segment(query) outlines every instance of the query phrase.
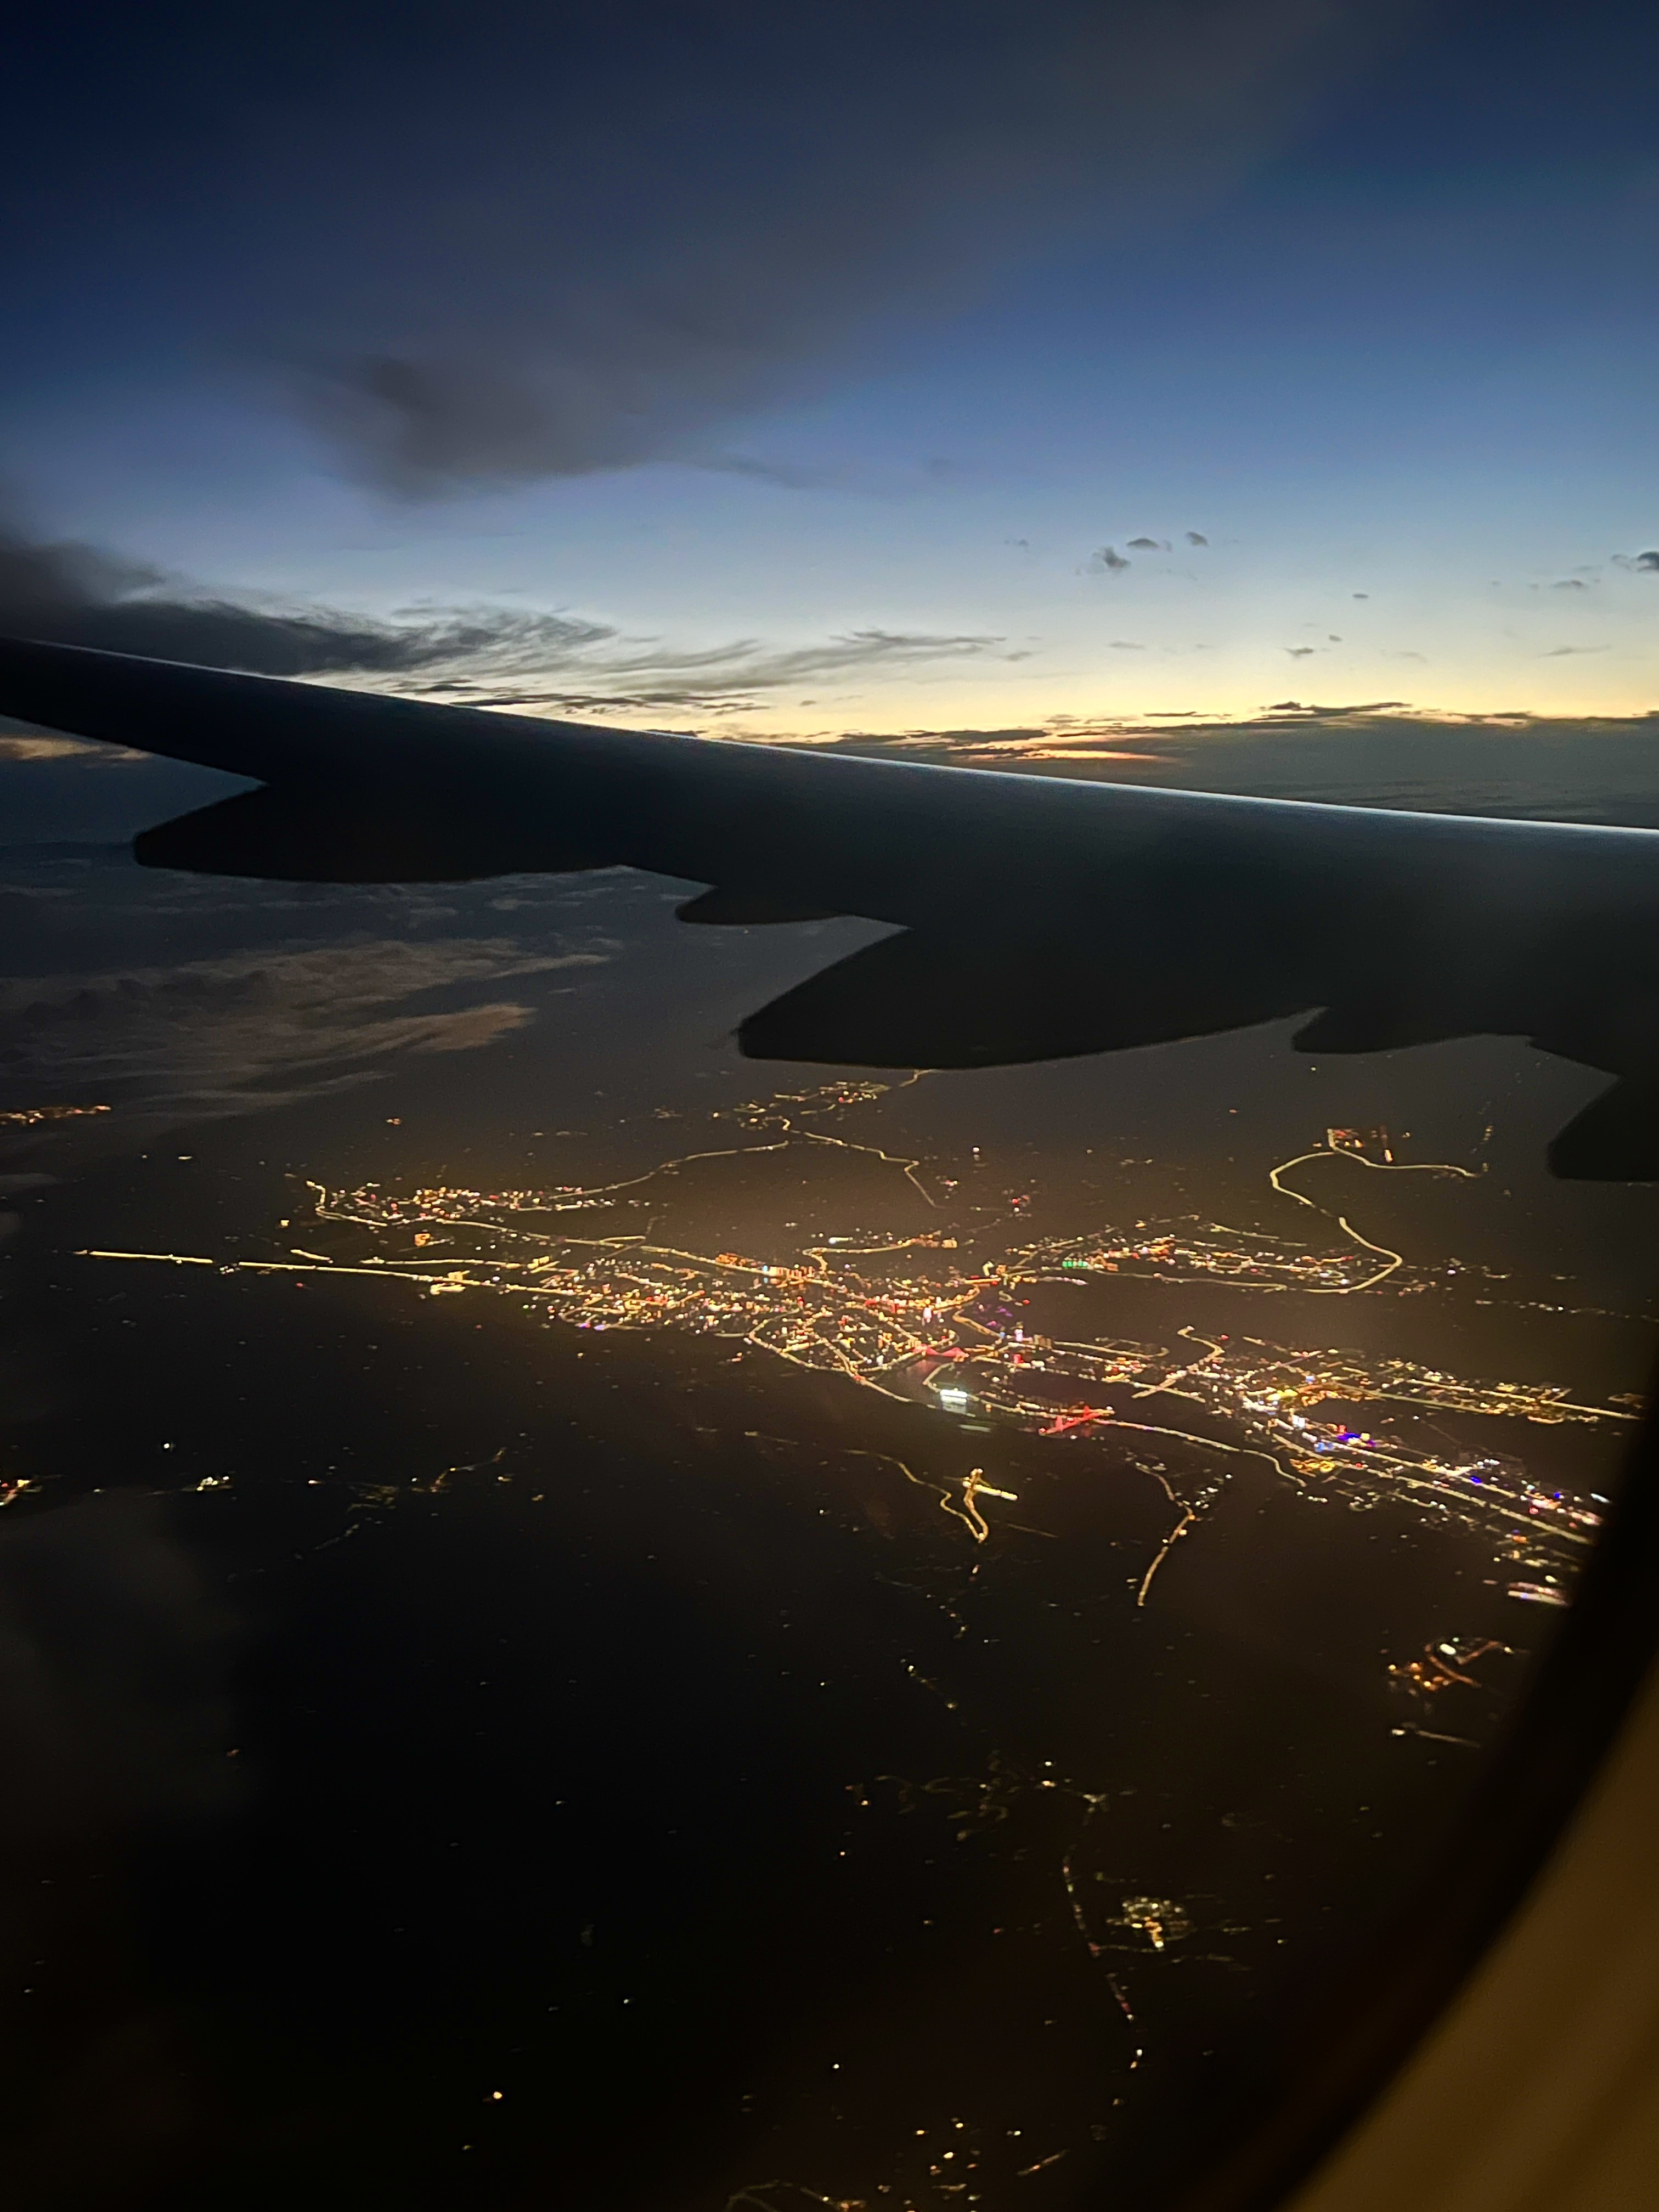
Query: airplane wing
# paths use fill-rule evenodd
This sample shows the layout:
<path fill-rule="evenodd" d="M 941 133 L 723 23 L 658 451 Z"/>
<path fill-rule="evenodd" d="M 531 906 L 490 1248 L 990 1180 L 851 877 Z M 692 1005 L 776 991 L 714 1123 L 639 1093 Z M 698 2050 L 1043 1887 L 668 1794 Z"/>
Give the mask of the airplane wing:
<path fill-rule="evenodd" d="M 1659 831 L 1503 821 L 1163 790 L 814 753 L 809 750 L 599 728 L 32 642 L 0 641 L 0 711 L 46 727 L 254 778 L 258 787 L 142 834 L 134 852 L 144 865 L 246 876 L 355 882 L 471 879 L 510 873 L 629 866 L 709 887 L 679 910 L 688 921 L 755 924 L 845 914 L 892 925 L 895 931 L 751 1014 L 738 1033 L 746 1054 L 843 1064 L 939 1067 L 996 1065 L 1144 1045 L 1302 1014 L 1296 1044 L 1320 1054 L 1383 1049 L 1474 1033 L 1512 1034 L 1620 1079 L 1554 1139 L 1556 1172 L 1615 1179 L 1659 1178 Z"/>

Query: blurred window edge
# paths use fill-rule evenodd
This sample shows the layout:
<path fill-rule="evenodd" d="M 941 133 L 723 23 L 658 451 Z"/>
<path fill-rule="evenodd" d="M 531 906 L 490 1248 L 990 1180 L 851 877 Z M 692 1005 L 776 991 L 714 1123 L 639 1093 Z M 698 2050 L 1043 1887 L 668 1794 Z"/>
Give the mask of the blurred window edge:
<path fill-rule="evenodd" d="M 1173 2202 L 1174 2212 L 1622 2212 L 1650 2201 L 1659 2163 L 1659 1383 L 1653 1383 L 1609 1522 L 1559 1632 L 1470 1808 L 1416 1888 L 1413 1901 L 1304 2022 L 1279 2067 L 1282 2087 L 1257 2123 L 1234 2112 L 1231 2150 Z"/>

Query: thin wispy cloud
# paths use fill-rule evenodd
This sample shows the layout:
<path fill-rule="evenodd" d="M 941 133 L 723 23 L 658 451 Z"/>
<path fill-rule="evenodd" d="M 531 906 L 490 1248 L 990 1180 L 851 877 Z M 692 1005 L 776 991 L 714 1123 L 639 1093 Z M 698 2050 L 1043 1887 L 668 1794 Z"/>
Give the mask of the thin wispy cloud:
<path fill-rule="evenodd" d="M 0 760 L 24 763 L 34 763 L 65 759 L 83 754 L 89 749 L 84 741 L 65 737 L 17 733 L 0 727 Z"/>
<path fill-rule="evenodd" d="M 986 659 L 1015 663 L 1030 655 L 993 635 L 894 632 L 873 629 L 848 633 L 811 646 L 777 648 L 750 639 L 689 653 L 657 641 L 630 648 L 623 640 L 605 650 L 573 652 L 550 666 L 544 656 L 541 679 L 514 685 L 491 672 L 483 654 L 425 687 L 459 701 L 501 707 L 555 708 L 571 714 L 672 710 L 721 714 L 738 712 L 781 689 L 878 674 L 891 677 L 951 661 Z"/>
<path fill-rule="evenodd" d="M 780 689 L 880 673 L 890 677 L 951 660 L 1023 660 L 1030 652 L 989 633 L 938 633 L 864 628 L 799 646 L 779 646 L 748 637 L 690 650 L 663 638 L 630 637 L 611 623 L 566 613 L 494 608 L 416 608 L 381 621 L 330 608 L 208 593 L 150 567 L 80 544 L 37 540 L 15 524 L 0 530 L 0 633 L 281 677 L 365 679 L 378 687 L 487 704 L 582 712 L 673 710 L 732 713 Z"/>
<path fill-rule="evenodd" d="M 219 595 L 182 581 L 150 565 L 79 543 L 38 539 L 16 522 L 0 522 L 0 634 L 284 677 L 358 674 L 387 678 L 461 663 L 481 654 L 558 654 L 586 649 L 613 634 L 605 626 L 562 615 L 438 611 L 383 623 L 325 608 Z"/>
<path fill-rule="evenodd" d="M 526 1025 L 535 1011 L 518 1000 L 474 997 L 463 1006 L 436 1008 L 413 1003 L 440 991 L 453 993 L 602 962 L 599 952 L 538 953 L 507 939 L 453 939 L 424 945 L 395 939 L 246 953 L 176 965 L 15 980 L 0 988 L 6 1044 L 0 1050 L 0 1081 L 9 1096 L 96 1097 L 148 1121 L 196 1121 L 264 1109 L 370 1081 L 405 1056 L 474 1051 Z"/>

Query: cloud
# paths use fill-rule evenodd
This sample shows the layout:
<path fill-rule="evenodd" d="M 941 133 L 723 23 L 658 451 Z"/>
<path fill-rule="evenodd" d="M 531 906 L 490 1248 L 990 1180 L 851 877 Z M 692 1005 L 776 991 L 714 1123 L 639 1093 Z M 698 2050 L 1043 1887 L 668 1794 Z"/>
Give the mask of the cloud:
<path fill-rule="evenodd" d="M 734 476 L 793 489 L 805 489 L 847 485 L 852 479 L 851 472 L 842 465 L 805 465 L 750 454 L 714 453 L 699 457 L 697 465 L 705 471 Z"/>
<path fill-rule="evenodd" d="M 598 644 L 613 634 L 605 626 L 556 615 L 528 615 L 501 611 L 440 611 L 386 623 L 330 610 L 218 597 L 167 578 L 161 570 L 82 544 L 35 539 L 17 523 L 0 520 L 0 633 L 283 677 L 349 674 L 395 678 L 485 655 L 567 654 Z"/>
<path fill-rule="evenodd" d="M 1129 550 L 1166 551 L 1171 550 L 1168 541 L 1159 541 L 1146 536 L 1139 536 L 1127 541 Z"/>
<path fill-rule="evenodd" d="M 1289 656 L 1294 658 L 1309 657 L 1316 652 L 1316 648 L 1310 646 L 1303 645 L 1298 647 L 1284 648 Z"/>
<path fill-rule="evenodd" d="M 1132 564 L 1109 544 L 1097 549 L 1091 555 L 1081 573 L 1094 574 L 1115 574 L 1127 570 Z"/>
<path fill-rule="evenodd" d="M 1606 645 L 1578 646 L 1565 645 L 1549 649 L 1538 657 L 1554 658 L 1601 653 L 1609 649 Z"/>
<path fill-rule="evenodd" d="M 1407 702 L 1397 700 L 1324 704 L 1291 700 L 1274 703 L 1266 710 L 1267 714 L 1292 714 L 1303 718 L 1328 720 L 1392 714 L 1407 710 Z M 1231 726 L 1248 729 L 1255 726 L 1251 723 L 1245 723 Z"/>
<path fill-rule="evenodd" d="M 31 267 L 83 271 L 88 297 L 149 295 L 179 349 L 267 364 L 348 471 L 410 497 L 670 460 L 731 469 L 730 427 L 890 349 L 900 329 L 981 295 L 1001 267 L 1069 237 L 1114 238 L 1177 219 L 1275 155 L 1328 88 L 1401 12 L 1398 1 L 1051 0 L 1036 11 L 1009 0 L 849 0 L 780 9 L 773 0 L 615 0 L 574 27 L 570 11 L 482 0 L 459 15 L 425 9 L 407 36 L 390 37 L 380 13 L 297 1 L 222 38 L 135 19 L 101 42 L 97 70 L 47 23 L 39 104 L 73 101 L 79 159 L 55 161 L 52 189 L 30 203 Z"/>
<path fill-rule="evenodd" d="M 83 741 L 64 737 L 16 733 L 0 730 L 0 760 L 20 762 L 40 762 L 63 759 L 102 750 Z"/>
<path fill-rule="evenodd" d="M 15 522 L 0 524 L 0 633 L 289 678 L 363 677 L 385 688 L 435 694 L 479 703 L 556 707 L 565 712 L 642 711 L 659 707 L 732 712 L 777 687 L 949 659 L 1025 657 L 994 635 L 861 629 L 800 647 L 776 647 L 746 638 L 690 651 L 659 639 L 627 637 L 611 623 L 567 614 L 495 608 L 416 608 L 385 621 L 327 608 L 210 594 L 148 566 L 83 544 L 40 540 Z M 3 741 L 8 757 L 42 758 L 40 748 L 64 741 L 28 736 Z"/>
<path fill-rule="evenodd" d="M 1201 533 L 1189 530 L 1184 533 L 1186 542 L 1190 547 L 1200 548 L 1207 547 L 1210 542 L 1206 537 Z"/>
<path fill-rule="evenodd" d="M 1109 641 L 1111 650 L 1138 652 L 1146 650 L 1144 645 L 1137 641 L 1114 640 Z"/>
<path fill-rule="evenodd" d="M 644 712 L 667 708 L 685 711 L 729 712 L 739 710 L 762 693 L 807 682 L 855 677 L 868 672 L 897 672 L 943 660 L 990 658 L 1008 663 L 1030 657 L 994 635 L 895 632 L 874 629 L 844 634 L 810 647 L 773 647 L 750 639 L 695 652 L 678 651 L 653 641 L 594 655 L 570 655 L 556 678 L 515 687 L 500 681 L 484 665 L 476 673 L 460 673 L 439 687 L 454 699 L 503 707 L 556 708 L 565 713 Z"/>
<path fill-rule="evenodd" d="M 427 945 L 392 939 L 289 951 L 248 952 L 179 965 L 12 981 L 0 986 L 0 1015 L 8 1041 L 0 1048 L 0 1084 L 12 1097 L 94 1098 L 116 1105 L 129 1134 L 133 1115 L 164 1121 L 216 1118 L 270 1108 L 371 1080 L 403 1055 L 475 1051 L 527 1024 L 535 1010 L 515 1000 L 487 1000 L 450 1008 L 412 1007 L 409 1002 L 435 994 L 603 963 L 601 952 L 532 953 L 506 939 L 456 939 Z"/>
<path fill-rule="evenodd" d="M 1632 556 L 1617 555 L 1613 556 L 1617 565 L 1637 573 L 1659 574 L 1659 550 L 1648 550 Z"/>
<path fill-rule="evenodd" d="M 900 738 L 849 738 L 842 742 L 858 752 L 1181 788 L 1470 814 L 1659 827 L 1659 757 L 1653 742 L 1657 715 L 1545 717 L 1520 713 L 1447 714 L 1412 708 L 1398 699 L 1344 702 L 1279 702 L 1243 720 L 1221 721 L 1164 709 L 1137 718 L 1054 717 L 1041 726 L 912 732 Z"/>

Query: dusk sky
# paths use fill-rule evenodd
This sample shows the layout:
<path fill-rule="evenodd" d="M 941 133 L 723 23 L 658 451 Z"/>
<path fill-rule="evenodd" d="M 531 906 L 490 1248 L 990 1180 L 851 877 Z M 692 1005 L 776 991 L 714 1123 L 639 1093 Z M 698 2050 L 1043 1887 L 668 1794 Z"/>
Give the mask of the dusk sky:
<path fill-rule="evenodd" d="M 426 687 L 665 726 L 794 735 L 1251 716 L 1279 702 L 1400 702 L 1426 714 L 1631 714 L 1658 709 L 1659 11 L 1635 7 L 1296 0 L 769 6 L 733 0 L 572 9 L 319 7 L 265 12 L 159 6 L 100 24 L 43 10 L 15 58 L 8 174 L 0 628 L 288 672 Z"/>

